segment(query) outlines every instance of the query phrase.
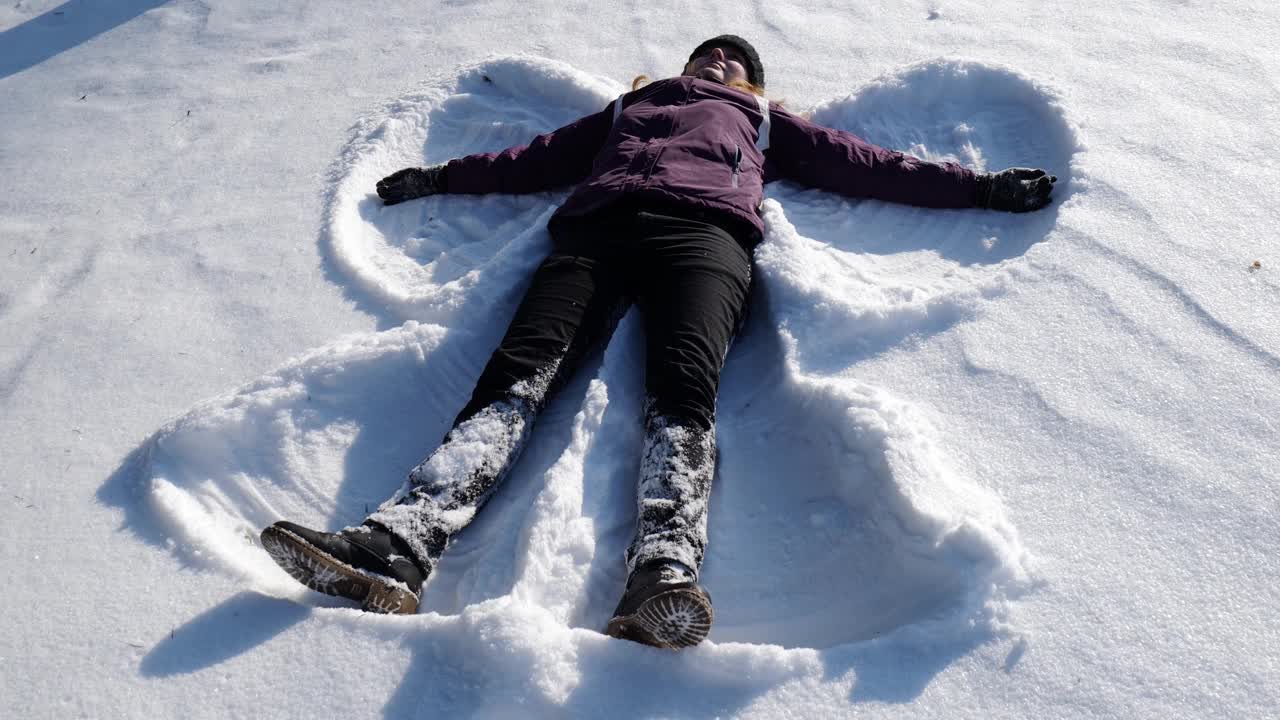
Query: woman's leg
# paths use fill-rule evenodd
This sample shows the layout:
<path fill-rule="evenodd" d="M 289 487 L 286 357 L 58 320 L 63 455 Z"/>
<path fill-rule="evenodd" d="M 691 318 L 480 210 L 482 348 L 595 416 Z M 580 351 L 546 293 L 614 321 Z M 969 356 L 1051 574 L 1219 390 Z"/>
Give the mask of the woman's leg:
<path fill-rule="evenodd" d="M 707 508 L 716 461 L 714 420 L 719 377 L 730 344 L 741 323 L 750 287 L 751 261 L 748 251 L 727 231 L 706 222 L 642 213 L 637 217 L 638 299 L 644 314 L 647 341 L 645 437 L 642 466 L 638 486 L 638 518 L 635 539 L 625 555 L 629 572 L 654 561 L 677 561 L 696 573 L 702 562 L 707 540 Z"/>
<path fill-rule="evenodd" d="M 498 350 L 492 356 L 471 399 L 438 449 L 411 473 L 405 488 L 362 524 L 330 534 L 281 520 L 262 530 L 262 545 L 279 565 L 300 582 L 315 590 L 356 600 L 367 611 L 411 614 L 417 610 L 421 586 L 431 573 L 450 536 L 465 526 L 505 475 L 529 433 L 534 418 L 552 392 L 591 348 L 608 335 L 619 316 L 624 296 L 607 245 L 565 242 L 541 264 Z"/>
<path fill-rule="evenodd" d="M 678 648 L 696 645 L 707 636 L 714 616 L 709 595 L 696 580 L 707 542 L 707 507 L 716 464 L 714 417 L 719 375 L 730 343 L 742 319 L 750 281 L 750 256 L 733 236 L 717 226 L 694 220 L 639 213 L 635 225 L 633 277 L 644 316 L 647 338 L 645 436 L 639 486 L 636 536 L 626 553 L 628 585 L 605 631 L 610 635 L 660 647 Z"/>
<path fill-rule="evenodd" d="M 625 305 L 615 261 L 598 237 L 557 237 L 557 249 L 541 264 L 500 345 L 490 359 L 467 406 L 460 413 L 440 446 L 410 473 L 405 487 L 367 519 L 391 531 L 409 546 L 426 573 L 430 573 L 450 538 L 467 525 L 506 475 L 531 432 L 533 421 L 550 396 L 572 373 L 583 357 L 609 337 Z"/>

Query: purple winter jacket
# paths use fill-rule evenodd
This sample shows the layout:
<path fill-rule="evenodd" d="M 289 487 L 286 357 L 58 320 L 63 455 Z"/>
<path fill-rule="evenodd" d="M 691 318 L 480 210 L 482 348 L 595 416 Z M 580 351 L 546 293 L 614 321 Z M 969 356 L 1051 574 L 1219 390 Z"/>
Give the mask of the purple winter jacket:
<path fill-rule="evenodd" d="M 770 103 L 769 149 L 757 150 L 758 129 L 763 117 L 754 95 L 715 82 L 683 76 L 654 82 L 622 96 L 622 112 L 615 122 L 613 102 L 601 111 L 503 152 L 471 155 L 448 162 L 448 193 L 527 193 L 577 184 L 549 224 L 590 213 L 623 199 L 722 213 L 746 222 L 762 234 L 764 225 L 759 214 L 764 184 L 780 178 L 846 195 L 939 208 L 974 207 L 978 176 L 955 163 L 936 164 L 876 146 L 852 134 L 817 125 Z"/>

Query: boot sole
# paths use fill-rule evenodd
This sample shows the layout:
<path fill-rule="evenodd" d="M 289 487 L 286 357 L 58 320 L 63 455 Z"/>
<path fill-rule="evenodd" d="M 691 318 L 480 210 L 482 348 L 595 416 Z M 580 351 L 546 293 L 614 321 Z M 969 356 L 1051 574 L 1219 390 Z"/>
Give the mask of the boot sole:
<path fill-rule="evenodd" d="M 269 526 L 261 532 L 262 544 L 274 561 L 292 577 L 310 589 L 333 596 L 344 597 L 361 603 L 361 609 L 370 612 L 389 614 L 414 614 L 418 608 L 418 596 L 395 580 L 361 570 L 338 560 L 294 533 L 276 526 Z"/>
<path fill-rule="evenodd" d="M 714 614 L 709 599 L 702 593 L 691 589 L 681 588 L 660 593 L 643 602 L 634 614 L 615 617 L 609 623 L 606 632 L 610 636 L 661 648 L 674 649 L 689 647 L 699 644 L 709 632 Z"/>

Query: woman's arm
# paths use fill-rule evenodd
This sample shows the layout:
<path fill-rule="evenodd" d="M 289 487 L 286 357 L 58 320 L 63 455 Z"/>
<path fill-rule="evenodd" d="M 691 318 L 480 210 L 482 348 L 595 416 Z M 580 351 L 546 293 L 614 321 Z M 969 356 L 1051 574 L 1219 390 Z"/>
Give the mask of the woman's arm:
<path fill-rule="evenodd" d="M 426 168 L 407 168 L 378 181 L 377 192 L 387 205 L 438 193 L 530 193 L 576 184 L 589 176 L 594 159 L 612 127 L 612 104 L 602 111 L 585 117 L 551 132 L 537 136 L 527 145 L 512 147 L 497 153 L 479 153 L 452 160 L 447 163 Z"/>
<path fill-rule="evenodd" d="M 934 163 L 871 144 L 853 134 L 818 125 L 775 106 L 770 111 L 774 119 L 766 166 L 766 181 L 783 178 L 854 197 L 865 197 L 926 207 L 945 208 L 988 207 L 1007 210 L 1037 209 L 1047 203 L 1052 183 L 1042 170 L 1036 177 L 1005 177 L 1011 170 L 989 175 L 976 173 L 955 163 Z M 1038 181 L 1023 185 L 1023 180 Z"/>
<path fill-rule="evenodd" d="M 529 193 L 577 184 L 590 175 L 594 159 L 613 125 L 612 103 L 602 111 L 585 117 L 549 133 L 537 136 L 527 145 L 512 147 L 497 153 L 476 154 L 452 160 L 447 165 L 447 193 Z"/>

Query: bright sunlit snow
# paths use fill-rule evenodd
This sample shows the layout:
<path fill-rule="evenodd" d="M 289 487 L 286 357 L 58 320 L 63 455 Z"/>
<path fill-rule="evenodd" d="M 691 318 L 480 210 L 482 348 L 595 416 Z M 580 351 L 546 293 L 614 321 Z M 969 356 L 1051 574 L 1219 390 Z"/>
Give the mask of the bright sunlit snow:
<path fill-rule="evenodd" d="M 0 8 L 0 424 L 0 523 L 8 582 L 0 648 L 0 715 L 7 717 L 1276 717 L 1280 712 L 1280 503 L 1276 494 L 1280 392 L 1276 211 L 1280 11 L 1269 4 L 1097 3 L 1041 8 L 1011 2 L 575 5 L 539 2 L 385 3 L 22 2 Z M 297 585 L 261 549 L 257 532 L 279 518 L 331 530 L 359 521 L 388 497 L 449 429 L 549 242 L 544 224 L 566 193 L 433 197 L 384 208 L 373 185 L 395 169 L 508 147 L 607 106 L 639 74 L 674 75 L 697 42 L 725 31 L 744 35 L 761 51 L 772 97 L 818 122 L 927 159 L 958 162 L 980 171 L 1040 166 L 1059 176 L 1053 206 L 1033 214 L 921 209 L 837 196 L 783 182 L 768 187 L 749 318 L 726 361 L 717 420 L 720 454 L 703 576 L 717 615 L 707 643 L 675 654 L 602 635 L 623 586 L 642 442 L 643 336 L 636 311 L 543 413 L 512 476 L 443 557 L 413 617 L 371 615 Z"/>

